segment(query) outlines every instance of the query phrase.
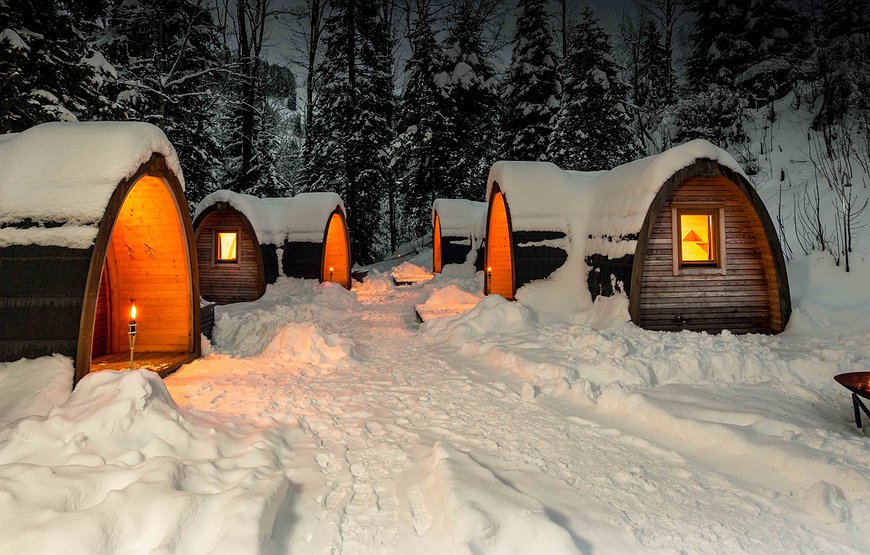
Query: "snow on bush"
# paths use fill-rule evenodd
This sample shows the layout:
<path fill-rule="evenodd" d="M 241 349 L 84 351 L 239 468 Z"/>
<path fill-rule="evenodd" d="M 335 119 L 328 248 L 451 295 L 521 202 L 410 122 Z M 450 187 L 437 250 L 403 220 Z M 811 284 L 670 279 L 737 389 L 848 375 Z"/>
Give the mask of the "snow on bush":
<path fill-rule="evenodd" d="M 466 546 L 470 552 L 505 555 L 526 553 L 569 554 L 580 553 L 569 532 L 552 521 L 541 503 L 515 489 L 464 453 L 439 440 L 432 448 L 430 456 L 420 465 L 421 482 L 409 488 L 408 494 L 415 530 L 421 535 L 427 533 Z"/>
<path fill-rule="evenodd" d="M 21 418 L 32 416 L 44 416 L 54 407 L 66 401 L 71 391 L 74 372 L 73 364 L 70 358 L 59 355 L 54 355 L 33 359 L 23 359 L 7 363 L 0 363 L 0 426 L 4 426 Z"/>
<path fill-rule="evenodd" d="M 183 411 L 174 403 L 158 374 L 146 371 L 92 373 L 83 379 L 67 402 L 51 411 L 46 417 L 26 418 L 0 430 L 0 553 L 147 553 L 228 554 L 259 553 L 270 537 L 276 513 L 288 492 L 288 482 L 279 461 L 286 457 L 287 445 L 276 430 L 253 430 L 246 433 L 218 431 L 213 423 Z"/>

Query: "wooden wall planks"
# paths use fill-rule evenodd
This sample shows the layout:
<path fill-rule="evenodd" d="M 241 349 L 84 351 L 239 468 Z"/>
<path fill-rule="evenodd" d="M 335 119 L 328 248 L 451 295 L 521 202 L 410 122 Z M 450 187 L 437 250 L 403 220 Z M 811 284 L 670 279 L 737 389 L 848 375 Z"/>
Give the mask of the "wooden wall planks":
<path fill-rule="evenodd" d="M 697 331 L 719 332 L 723 329 L 739 332 L 773 333 L 782 329 L 780 298 L 774 261 L 762 223 L 749 201 L 737 185 L 722 175 L 691 177 L 678 186 L 672 195 L 661 204 L 653 229 L 649 230 L 648 249 L 644 258 L 637 324 L 648 329 L 675 331 L 685 329 Z M 676 276 L 673 269 L 674 251 L 672 224 L 672 208 L 675 204 L 680 206 L 703 205 L 722 205 L 725 210 L 724 226 L 725 274 L 711 273 L 697 273 L 684 269 Z"/>

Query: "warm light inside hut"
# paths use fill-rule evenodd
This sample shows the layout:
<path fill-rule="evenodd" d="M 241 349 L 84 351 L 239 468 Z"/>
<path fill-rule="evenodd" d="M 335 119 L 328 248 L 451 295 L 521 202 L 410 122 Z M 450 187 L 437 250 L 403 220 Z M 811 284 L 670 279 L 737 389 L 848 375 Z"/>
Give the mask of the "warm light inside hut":
<path fill-rule="evenodd" d="M 138 366 L 161 370 L 191 357 L 193 336 L 190 273 L 186 240 L 180 210 L 187 210 L 176 203 L 167 184 L 157 177 L 145 176 L 136 183 L 124 199 L 107 245 L 94 315 L 90 370 L 116 370 L 129 368 L 130 332 L 136 332 L 135 347 Z"/>
<path fill-rule="evenodd" d="M 433 239 L 433 273 L 440 273 L 442 270 L 442 256 L 441 233 L 441 226 L 440 219 L 436 212 L 435 217 Z"/>
<path fill-rule="evenodd" d="M 693 262 L 697 263 L 714 262 L 714 221 L 713 214 L 680 214 L 680 238 L 681 260 L 685 262 Z"/>
<path fill-rule="evenodd" d="M 325 273 L 324 281 L 333 281 L 339 283 L 345 287 L 349 287 L 349 247 L 347 243 L 347 237 L 342 216 L 336 212 L 331 216 L 326 233 L 325 248 L 323 260 Z"/>
<path fill-rule="evenodd" d="M 233 262 L 237 260 L 238 233 L 234 232 L 218 232 L 218 247 L 217 260 L 225 262 Z"/>
<path fill-rule="evenodd" d="M 509 226 L 506 201 L 503 194 L 499 192 L 493 195 L 490 209 L 487 236 L 487 294 L 498 294 L 509 300 L 514 300 L 514 289 L 511 244 L 512 239 Z"/>

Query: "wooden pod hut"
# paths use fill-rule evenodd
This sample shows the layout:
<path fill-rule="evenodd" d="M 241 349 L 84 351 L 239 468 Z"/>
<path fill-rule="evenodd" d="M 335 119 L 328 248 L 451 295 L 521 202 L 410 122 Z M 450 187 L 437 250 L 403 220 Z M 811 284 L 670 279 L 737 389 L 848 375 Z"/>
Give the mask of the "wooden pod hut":
<path fill-rule="evenodd" d="M 464 264 L 470 261 L 478 271 L 483 269 L 483 247 L 487 207 L 486 203 L 460 199 L 436 199 L 433 204 L 433 273 L 441 273 L 444 266 L 451 264 Z"/>
<path fill-rule="evenodd" d="M 599 296 L 627 295 L 632 322 L 651 330 L 751 333 L 781 333 L 792 311 L 784 258 L 776 230 L 764 205 L 735 160 L 729 154 L 701 139 L 605 172 L 563 172 L 560 177 L 552 165 L 524 163 L 517 167 L 494 167 L 490 178 L 487 253 L 487 263 L 493 268 L 486 289 L 512 298 L 529 279 L 548 279 L 563 267 L 583 267 L 579 274 L 592 300 Z M 565 234 L 557 255 L 537 256 L 531 271 L 525 249 L 544 246 L 542 242 L 560 240 L 554 233 Z M 570 214 L 556 208 L 555 224 L 542 224 L 547 202 L 573 206 Z M 513 277 L 506 277 L 501 268 L 512 253 Z M 536 238 L 516 235 L 535 226 Z"/>
<path fill-rule="evenodd" d="M 149 124 L 133 122 L 49 123 L 0 138 L 0 276 L 0 360 L 7 361 L 59 353 L 75 359 L 75 381 L 92 371 L 130 367 L 128 327 L 135 303 L 137 327 L 134 367 L 168 373 L 200 355 L 199 289 L 192 228 L 183 189 L 183 179 L 176 153 L 162 131 Z"/>
<path fill-rule="evenodd" d="M 200 270 L 200 287 L 204 299 L 222 304 L 256 300 L 265 293 L 266 285 L 274 283 L 279 275 L 336 282 L 347 288 L 351 288 L 350 269 L 350 245 L 343 203 L 336 193 L 305 193 L 289 198 L 260 198 L 222 190 L 208 195 L 196 208 L 194 221 L 196 249 Z"/>

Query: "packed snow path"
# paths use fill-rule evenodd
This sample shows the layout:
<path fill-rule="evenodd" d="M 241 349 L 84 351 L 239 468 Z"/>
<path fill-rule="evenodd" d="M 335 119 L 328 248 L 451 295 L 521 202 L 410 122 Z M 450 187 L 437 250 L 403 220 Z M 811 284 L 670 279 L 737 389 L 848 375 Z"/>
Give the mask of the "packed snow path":
<path fill-rule="evenodd" d="M 290 430 L 291 457 L 283 463 L 292 486 L 286 502 L 278 514 L 270 549 L 277 553 L 478 553 L 751 552 L 861 552 L 837 526 L 823 527 L 809 515 L 790 511 L 777 495 L 687 458 L 615 426 L 589 420 L 591 412 L 570 400 L 541 396 L 504 370 L 458 354 L 446 346 L 421 341 L 412 306 L 421 299 L 417 288 L 376 288 L 358 293 L 362 308 L 333 319 L 336 313 L 310 314 L 323 357 L 320 364 L 301 363 L 284 356 L 261 355 L 243 359 L 213 356 L 193 364 L 166 380 L 173 397 L 183 406 L 226 419 L 228 423 L 268 425 L 275 422 Z M 265 312 L 247 322 L 256 325 L 281 315 L 293 320 L 301 314 L 265 303 Z M 295 339 L 284 338 L 283 348 L 294 348 Z M 236 316 L 256 307 L 234 307 Z M 716 452 L 716 438 L 709 438 L 710 450 Z M 291 328 L 298 337 L 306 329 Z"/>

